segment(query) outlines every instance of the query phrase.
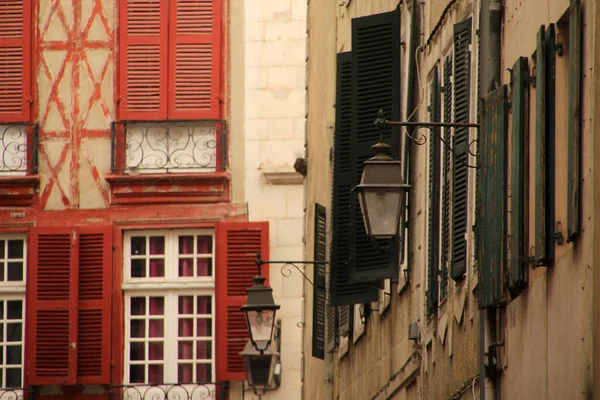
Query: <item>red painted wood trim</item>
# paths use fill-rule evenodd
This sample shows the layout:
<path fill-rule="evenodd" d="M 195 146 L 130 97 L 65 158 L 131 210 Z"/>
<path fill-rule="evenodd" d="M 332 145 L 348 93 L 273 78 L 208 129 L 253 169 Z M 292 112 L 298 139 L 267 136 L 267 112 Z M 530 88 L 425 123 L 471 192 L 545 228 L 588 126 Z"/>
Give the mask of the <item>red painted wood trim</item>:
<path fill-rule="evenodd" d="M 123 383 L 124 371 L 124 339 L 125 330 L 124 327 L 124 298 L 122 289 L 123 259 L 123 232 L 122 228 L 115 225 L 113 227 L 113 249 L 114 247 L 113 257 L 114 263 L 112 289 L 112 305 L 113 309 L 112 332 L 112 353 L 111 357 L 112 373 L 111 371 L 112 384 L 117 385 Z"/>
<path fill-rule="evenodd" d="M 6 176 L 0 177 L 0 206 L 7 207 L 24 207 L 33 205 L 37 197 L 37 190 L 40 183 L 40 179 L 39 175 L 28 175 L 24 176 Z"/>

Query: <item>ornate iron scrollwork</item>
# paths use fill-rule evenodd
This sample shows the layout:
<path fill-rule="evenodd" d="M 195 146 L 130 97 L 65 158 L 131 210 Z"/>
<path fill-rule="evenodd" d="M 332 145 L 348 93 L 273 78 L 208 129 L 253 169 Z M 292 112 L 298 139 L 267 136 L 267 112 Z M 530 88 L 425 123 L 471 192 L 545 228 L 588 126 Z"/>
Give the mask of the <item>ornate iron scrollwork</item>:
<path fill-rule="evenodd" d="M 0 125 L 0 174 L 7 173 L 37 173 L 37 164 L 38 126 L 29 124 L 20 124 Z"/>
<path fill-rule="evenodd" d="M 37 398 L 37 391 L 32 388 L 0 388 L 0 400 L 33 400 Z"/>
<path fill-rule="evenodd" d="M 204 383 L 182 384 L 123 385 L 110 387 L 110 398 L 114 400 L 210 400 L 216 400 L 225 398 L 227 387 L 227 383 L 222 382 L 220 383 Z"/>

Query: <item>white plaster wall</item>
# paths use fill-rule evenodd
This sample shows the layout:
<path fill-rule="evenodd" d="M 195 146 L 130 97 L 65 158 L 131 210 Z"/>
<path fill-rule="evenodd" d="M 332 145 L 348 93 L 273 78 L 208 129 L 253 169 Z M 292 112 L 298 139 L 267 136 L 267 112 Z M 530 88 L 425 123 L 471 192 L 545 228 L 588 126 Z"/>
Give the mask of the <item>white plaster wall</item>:
<path fill-rule="evenodd" d="M 245 200 L 248 204 L 250 221 L 270 221 L 270 259 L 289 260 L 303 260 L 304 189 L 300 175 L 294 173 L 293 166 L 296 158 L 304 155 L 305 97 L 306 0 L 244 0 L 244 49 L 245 53 L 244 74 L 245 92 L 244 96 Z M 278 399 L 293 400 L 301 398 L 302 317 L 303 313 L 303 277 L 295 271 L 286 279 L 280 274 L 281 265 L 271 265 L 270 284 L 273 289 L 276 302 L 281 305 L 279 316 L 282 321 L 282 385 L 278 390 L 267 393 L 262 399 Z M 289 180 L 287 184 L 271 184 L 266 176 L 274 172 L 282 172 Z M 247 391 L 244 398 L 251 399 L 255 396 Z"/>

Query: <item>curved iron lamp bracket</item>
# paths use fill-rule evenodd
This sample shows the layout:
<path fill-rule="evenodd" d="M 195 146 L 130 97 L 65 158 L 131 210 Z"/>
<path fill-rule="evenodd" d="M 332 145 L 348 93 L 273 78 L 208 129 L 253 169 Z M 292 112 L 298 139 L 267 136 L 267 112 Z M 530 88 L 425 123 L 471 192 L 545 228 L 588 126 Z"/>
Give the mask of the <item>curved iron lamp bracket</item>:
<path fill-rule="evenodd" d="M 308 261 L 292 261 L 286 260 L 282 261 L 270 260 L 263 260 L 262 257 L 261 252 L 257 252 L 256 259 L 256 264 L 260 275 L 261 266 L 265 264 L 282 264 L 281 272 L 282 276 L 287 277 L 291 276 L 292 272 L 291 266 L 297 269 L 299 273 L 303 276 L 305 280 L 313 286 L 314 284 L 306 275 L 297 264 L 304 265 L 325 265 L 330 263 L 324 260 Z"/>

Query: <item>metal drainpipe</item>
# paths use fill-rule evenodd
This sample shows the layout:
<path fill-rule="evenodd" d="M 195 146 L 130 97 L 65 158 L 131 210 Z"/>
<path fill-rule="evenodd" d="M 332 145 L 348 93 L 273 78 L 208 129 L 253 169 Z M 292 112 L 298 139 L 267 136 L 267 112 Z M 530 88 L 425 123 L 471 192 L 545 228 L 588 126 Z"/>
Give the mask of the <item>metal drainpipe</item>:
<path fill-rule="evenodd" d="M 479 26 L 481 46 L 480 60 L 481 66 L 481 80 L 482 96 L 495 89 L 501 82 L 501 52 L 502 38 L 501 34 L 503 7 L 503 0 L 481 0 L 480 28 Z M 497 342 L 502 328 L 498 309 L 494 308 L 480 311 L 480 347 L 479 351 L 480 383 L 480 400 L 491 400 L 500 399 L 500 379 L 497 374 L 491 379 L 486 377 L 484 356 L 491 344 Z"/>

